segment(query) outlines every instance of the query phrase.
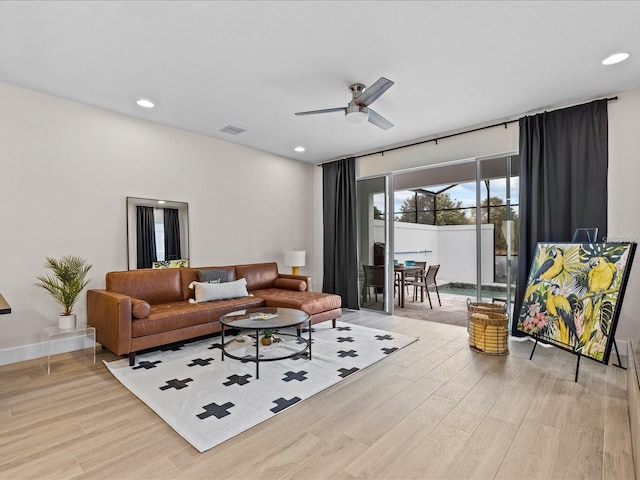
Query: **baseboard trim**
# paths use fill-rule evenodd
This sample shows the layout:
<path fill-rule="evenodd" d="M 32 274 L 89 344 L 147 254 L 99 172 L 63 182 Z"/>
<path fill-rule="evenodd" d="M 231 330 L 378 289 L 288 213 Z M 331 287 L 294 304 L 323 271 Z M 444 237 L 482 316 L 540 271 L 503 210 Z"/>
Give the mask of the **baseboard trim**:
<path fill-rule="evenodd" d="M 41 358 L 46 356 L 46 343 L 36 343 L 12 348 L 0 349 L 0 366 Z M 66 339 L 52 341 L 50 346 L 51 350 L 51 355 L 81 350 L 86 348 L 83 343 L 83 337 L 75 337 Z"/>

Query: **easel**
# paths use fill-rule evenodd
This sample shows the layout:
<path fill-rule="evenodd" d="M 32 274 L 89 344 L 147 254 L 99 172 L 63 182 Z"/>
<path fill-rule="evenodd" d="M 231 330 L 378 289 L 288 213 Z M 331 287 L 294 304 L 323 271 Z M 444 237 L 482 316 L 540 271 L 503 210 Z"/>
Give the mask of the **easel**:
<path fill-rule="evenodd" d="M 615 338 L 613 340 L 613 345 L 617 357 L 618 363 L 613 363 L 613 365 L 625 370 L 628 368 L 622 366 L 619 352 Z M 579 370 L 580 364 L 580 360 L 582 356 L 580 352 L 569 352 L 577 356 L 576 368 L 574 381 L 577 382 L 578 380 Z M 535 337 L 535 343 L 529 358 L 529 360 L 533 360 L 532 359 L 539 340 L 544 343 L 549 343 L 541 339 L 537 338 L 539 337 Z"/>

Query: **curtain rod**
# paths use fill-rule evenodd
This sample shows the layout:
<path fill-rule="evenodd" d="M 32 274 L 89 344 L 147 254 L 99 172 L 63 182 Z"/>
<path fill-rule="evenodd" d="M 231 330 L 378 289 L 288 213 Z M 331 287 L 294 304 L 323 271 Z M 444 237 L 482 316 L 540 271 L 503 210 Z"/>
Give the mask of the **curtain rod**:
<path fill-rule="evenodd" d="M 384 157 L 384 153 L 431 142 L 435 142 L 436 146 L 439 140 L 446 139 L 461 135 L 497 127 L 502 126 L 506 129 L 509 124 L 520 122 L 519 119 L 515 119 L 472 129 L 434 138 L 400 146 L 360 155 L 354 155 L 353 158 L 362 158 L 368 156 L 380 154 Z M 618 100 L 617 96 L 605 99 L 608 101 Z M 330 163 L 333 161 L 329 161 L 316 165 L 320 166 L 325 163 Z M 566 109 L 571 107 L 562 107 Z M 543 112 L 547 114 L 547 111 Z"/>

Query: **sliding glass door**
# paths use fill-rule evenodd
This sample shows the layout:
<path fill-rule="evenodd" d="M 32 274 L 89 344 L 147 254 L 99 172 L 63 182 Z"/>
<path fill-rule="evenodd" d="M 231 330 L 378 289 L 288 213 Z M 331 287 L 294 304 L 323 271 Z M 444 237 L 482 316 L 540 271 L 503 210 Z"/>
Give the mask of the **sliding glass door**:
<path fill-rule="evenodd" d="M 439 265 L 437 282 L 442 293 L 484 302 L 505 302 L 511 307 L 515 288 L 517 257 L 518 207 L 519 185 L 517 154 L 470 159 L 400 172 L 393 173 L 394 199 L 394 213 L 385 217 L 393 218 L 394 260 L 400 263 L 424 261 L 427 265 Z"/>
<path fill-rule="evenodd" d="M 389 227 L 389 187 L 391 180 L 390 176 L 383 176 L 357 180 L 357 192 L 358 254 L 360 297 L 360 308 L 368 309 L 391 313 L 393 294 L 393 273 L 390 269 L 389 250 L 392 234 Z"/>
<path fill-rule="evenodd" d="M 512 306 L 512 298 L 515 293 L 516 272 L 518 248 L 517 237 L 519 223 L 518 206 L 519 191 L 518 158 L 514 155 L 477 159 L 477 209 L 476 218 L 478 263 L 477 270 L 478 299 L 493 302 L 506 302 L 507 306 Z"/>

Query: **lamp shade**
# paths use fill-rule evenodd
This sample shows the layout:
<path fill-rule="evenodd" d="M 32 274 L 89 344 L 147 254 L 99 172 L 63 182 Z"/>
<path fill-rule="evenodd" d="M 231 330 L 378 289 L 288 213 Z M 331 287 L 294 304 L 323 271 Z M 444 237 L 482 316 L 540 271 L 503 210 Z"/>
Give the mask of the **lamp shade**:
<path fill-rule="evenodd" d="M 306 251 L 285 251 L 285 265 L 295 267 L 305 266 L 305 259 Z"/>

